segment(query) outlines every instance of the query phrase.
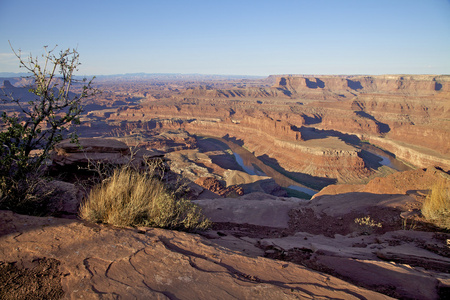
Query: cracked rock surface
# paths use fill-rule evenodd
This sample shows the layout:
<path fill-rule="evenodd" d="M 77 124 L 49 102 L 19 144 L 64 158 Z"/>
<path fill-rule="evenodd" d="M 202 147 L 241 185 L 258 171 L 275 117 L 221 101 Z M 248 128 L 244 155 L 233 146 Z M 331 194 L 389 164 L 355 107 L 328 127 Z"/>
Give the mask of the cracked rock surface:
<path fill-rule="evenodd" d="M 131 299 L 248 299 L 252 298 L 279 299 L 389 299 L 387 296 L 355 286 L 332 276 L 311 270 L 296 264 L 259 257 L 250 257 L 217 245 L 198 235 L 159 229 L 142 228 L 136 229 L 119 229 L 107 226 L 87 224 L 80 221 L 48 217 L 44 218 L 18 215 L 8 211 L 0 211 L 0 261 L 7 263 L 14 263 L 17 268 L 28 269 L 32 268 L 37 260 L 45 258 L 58 261 L 61 285 L 66 299 Z"/>

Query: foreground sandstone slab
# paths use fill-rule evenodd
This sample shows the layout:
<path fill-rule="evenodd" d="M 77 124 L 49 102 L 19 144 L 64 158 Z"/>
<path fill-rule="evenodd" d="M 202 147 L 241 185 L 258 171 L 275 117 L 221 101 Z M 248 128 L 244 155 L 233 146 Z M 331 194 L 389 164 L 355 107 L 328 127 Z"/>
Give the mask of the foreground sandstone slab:
<path fill-rule="evenodd" d="M 295 198 L 289 198 L 277 197 L 261 193 L 254 193 L 236 198 L 223 198 L 199 200 L 192 201 L 202 208 L 203 213 L 214 222 L 227 222 L 239 224 L 250 224 L 260 226 L 266 226 L 276 228 L 289 228 L 289 214 L 290 210 L 299 206 L 299 203 L 305 203 L 308 201 Z"/>
<path fill-rule="evenodd" d="M 262 258 L 252 258 L 211 243 L 207 240 L 196 235 L 165 230 L 143 228 L 139 230 L 121 229 L 97 225 L 91 225 L 75 220 L 33 217 L 18 215 L 8 211 L 0 211 L 0 261 L 11 263 L 16 261 L 16 267 L 29 268 L 33 266 L 33 260 L 41 258 L 54 259 L 60 261 L 61 283 L 67 299 L 131 298 L 146 299 L 237 299 L 263 298 L 282 299 L 326 299 L 330 298 L 351 299 L 387 299 L 387 296 L 357 287 L 331 276 L 316 272 L 295 264 Z"/>
<path fill-rule="evenodd" d="M 434 231 L 420 223 L 420 208 L 424 198 L 422 191 L 440 178 L 449 177 L 438 169 L 430 168 L 426 170 L 417 170 L 393 174 L 385 178 L 376 178 L 366 185 L 338 185 L 325 189 L 311 200 L 295 200 L 255 193 L 232 199 L 214 199 L 197 201 L 207 216 L 216 223 L 214 228 L 217 232 L 208 232 L 208 236 L 218 244 L 253 255 L 262 255 L 257 250 L 265 249 L 263 256 L 297 263 L 338 277 L 364 287 L 401 299 L 443 299 L 449 294 L 450 284 L 450 234 Z M 368 216 L 382 226 L 374 228 L 355 223 L 355 219 Z"/>
<path fill-rule="evenodd" d="M 450 259 L 448 255 L 448 249 L 439 235 L 432 232 L 425 232 L 405 230 L 387 232 L 382 235 L 342 236 L 326 237 L 322 235 L 315 235 L 303 232 L 299 232 L 292 236 L 277 238 L 268 238 L 259 240 L 259 244 L 266 247 L 271 252 L 290 253 L 294 256 L 301 254 L 308 256 L 309 263 L 313 264 L 318 268 L 331 270 L 334 274 L 363 286 L 392 295 L 399 298 L 414 299 L 438 299 L 448 291 L 450 276 L 447 272 L 450 268 Z"/>

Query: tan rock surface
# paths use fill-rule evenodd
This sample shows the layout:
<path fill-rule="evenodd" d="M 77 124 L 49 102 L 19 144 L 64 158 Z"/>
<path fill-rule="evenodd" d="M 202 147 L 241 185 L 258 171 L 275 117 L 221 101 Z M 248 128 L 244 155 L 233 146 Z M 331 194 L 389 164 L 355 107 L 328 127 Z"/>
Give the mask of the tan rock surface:
<path fill-rule="evenodd" d="M 371 180 L 365 185 L 357 184 L 353 185 L 349 184 L 329 185 L 313 196 L 314 199 L 327 195 L 335 195 L 361 192 L 359 193 L 386 194 L 393 194 L 402 195 L 411 194 L 419 191 L 426 192 L 432 187 L 434 183 L 440 180 L 446 180 L 450 182 L 450 175 L 443 171 L 433 167 L 429 167 L 425 169 L 419 169 L 394 173 L 385 177 L 378 177 Z"/>
<path fill-rule="evenodd" d="M 56 165 L 69 165 L 92 162 L 104 162 L 121 164 L 129 162 L 130 151 L 129 147 L 124 143 L 114 139 L 90 138 L 79 138 L 79 144 L 71 143 L 70 140 L 64 140 L 55 146 L 55 152 L 53 152 L 51 158 Z"/>
<path fill-rule="evenodd" d="M 335 275 L 359 285 L 399 298 L 442 299 L 450 286 L 450 249 L 448 245 L 450 235 L 444 233 L 417 231 L 421 228 L 429 230 L 414 219 L 415 212 L 420 206 L 420 190 L 429 187 L 435 180 L 449 176 L 434 167 L 426 170 L 418 170 L 396 173 L 385 178 L 378 178 L 365 185 L 348 185 L 329 187 L 331 195 L 322 194 L 310 201 L 300 201 L 294 204 L 289 212 L 283 211 L 283 199 L 270 196 L 258 197 L 257 193 L 244 196 L 229 203 L 204 200 L 205 213 L 217 222 L 232 222 L 230 225 L 217 226 L 217 235 L 208 234 L 218 243 L 237 250 L 258 255 L 256 250 L 251 248 L 249 242 L 265 249 L 265 256 L 286 261 L 290 261 Z M 382 224 L 380 228 L 367 227 L 355 223 L 355 219 L 368 216 L 377 223 Z M 264 211 L 271 205 L 275 206 L 271 214 Z M 288 221 L 288 227 L 279 225 L 285 225 L 283 220 Z"/>
<path fill-rule="evenodd" d="M 21 216 L 8 211 L 0 211 L 0 260 L 4 262 L 15 262 L 18 267 L 31 268 L 35 258 L 52 258 L 60 261 L 61 283 L 67 299 L 133 298 L 140 299 L 225 299 L 234 298 L 243 299 L 256 298 L 289 299 L 327 299 L 331 298 L 352 299 L 387 299 L 388 297 L 347 283 L 334 277 L 309 270 L 304 267 L 290 263 L 261 258 L 252 258 L 216 245 L 196 235 L 156 229 L 141 229 L 140 233 L 135 230 L 111 228 L 106 226 L 90 225 L 74 220 Z"/>
<path fill-rule="evenodd" d="M 55 151 L 52 152 L 50 157 L 55 164 L 60 165 L 72 165 L 101 162 L 101 163 L 124 164 L 131 162 L 141 163 L 144 158 L 162 158 L 163 153 L 153 149 L 154 150 L 139 149 L 131 154 L 130 146 L 123 142 L 116 139 L 104 138 L 79 138 L 78 144 L 76 143 L 71 143 L 70 140 L 65 140 L 59 143 L 55 147 Z"/>
<path fill-rule="evenodd" d="M 362 191 L 379 194 L 390 193 L 405 194 L 414 192 L 418 190 L 422 190 L 426 191 L 432 187 L 434 183 L 438 182 L 440 180 L 446 180 L 450 185 L 450 175 L 440 170 L 433 167 L 431 167 L 424 169 L 419 169 L 410 171 L 394 173 L 384 178 L 376 178 L 370 181 Z"/>
<path fill-rule="evenodd" d="M 247 194 L 256 192 L 260 192 L 268 194 L 282 197 L 287 195 L 285 191 L 276 183 L 274 179 L 266 176 L 252 175 L 241 171 L 235 170 L 228 170 L 224 172 L 224 178 L 226 182 L 227 186 L 231 186 L 238 185 L 242 187 L 244 192 Z"/>
<path fill-rule="evenodd" d="M 289 228 L 289 211 L 294 208 L 298 207 L 299 203 L 307 201 L 294 198 L 285 198 L 272 196 L 264 193 L 260 193 L 256 192 L 236 198 L 195 200 L 193 202 L 201 206 L 204 214 L 214 222 L 228 222 L 238 224 L 248 224 L 278 228 Z"/>
<path fill-rule="evenodd" d="M 338 276 L 359 285 L 399 298 L 438 299 L 449 287 L 450 277 L 448 270 L 450 266 L 450 254 L 447 242 L 449 235 L 410 230 L 415 227 L 414 222 L 402 223 L 400 215 L 415 199 L 408 195 L 388 195 L 364 193 L 352 193 L 330 196 L 322 196 L 310 201 L 301 201 L 294 203 L 283 202 L 281 198 L 254 193 L 235 199 L 204 200 L 196 202 L 204 207 L 204 211 L 214 222 L 228 222 L 232 224 L 217 227 L 217 234 L 211 233 L 206 234 L 217 243 L 233 249 L 254 255 L 261 255 L 252 245 L 265 249 L 265 256 L 297 263 Z M 353 219 L 369 215 L 374 221 L 382 223 L 382 228 L 367 231 L 367 228 L 356 225 Z M 292 211 L 286 211 L 290 206 Z"/>

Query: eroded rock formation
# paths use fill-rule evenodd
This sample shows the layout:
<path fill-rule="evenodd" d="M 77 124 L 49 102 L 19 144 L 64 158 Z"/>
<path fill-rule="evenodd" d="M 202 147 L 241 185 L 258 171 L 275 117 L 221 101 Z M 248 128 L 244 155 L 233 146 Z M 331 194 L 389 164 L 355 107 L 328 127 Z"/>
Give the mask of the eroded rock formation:
<path fill-rule="evenodd" d="M 450 130 L 449 113 L 450 77 L 425 75 L 347 76 L 310 76 L 292 75 L 288 76 L 273 76 L 266 81 L 273 81 L 273 87 L 220 89 L 209 87 L 197 87 L 179 91 L 168 98 L 142 102 L 137 106 L 124 106 L 106 118 L 110 121 L 135 122 L 148 130 L 183 129 L 195 134 L 206 134 L 221 137 L 226 136 L 243 142 L 245 146 L 258 156 L 269 156 L 289 171 L 306 173 L 314 176 L 336 178 L 341 182 L 372 175 L 355 148 L 346 152 L 344 141 L 327 147 L 326 139 L 304 136 L 305 129 L 313 128 L 327 132 L 330 137 L 337 137 L 351 144 L 356 137 L 384 148 L 413 165 L 424 167 L 435 165 L 450 169 L 450 161 L 448 157 L 450 142 L 447 136 Z M 316 138 L 315 151 L 311 151 L 311 146 L 302 142 Z M 326 158 L 315 157 L 316 154 Z"/>

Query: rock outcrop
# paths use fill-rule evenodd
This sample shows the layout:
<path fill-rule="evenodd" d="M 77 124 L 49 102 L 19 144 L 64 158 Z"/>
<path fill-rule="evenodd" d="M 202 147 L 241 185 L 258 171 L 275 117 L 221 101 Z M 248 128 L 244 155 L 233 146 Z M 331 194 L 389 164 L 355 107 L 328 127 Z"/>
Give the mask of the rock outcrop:
<path fill-rule="evenodd" d="M 175 94 L 171 97 L 163 100 L 145 101 L 133 106 L 124 106 L 106 117 L 109 121 L 134 122 L 146 130 L 184 129 L 194 134 L 207 134 L 220 137 L 227 135 L 243 141 L 246 147 L 259 156 L 267 156 L 278 161 L 281 166 L 292 172 L 300 172 L 319 177 L 327 176 L 347 181 L 351 178 L 364 177 L 373 173 L 355 156 L 339 151 L 340 155 L 323 164 L 327 168 L 336 163 L 338 171 L 332 169 L 321 171 L 305 165 L 305 161 L 321 161 L 310 153 L 304 157 L 305 150 L 300 158 L 297 154 L 298 147 L 294 150 L 287 142 L 296 142 L 308 140 L 303 134 L 303 129 L 315 128 L 326 132 L 332 137 L 339 137 L 343 134 L 348 137 L 355 136 L 369 141 L 382 148 L 386 144 L 398 145 L 403 142 L 403 146 L 392 146 L 387 149 L 405 161 L 420 167 L 435 165 L 446 168 L 449 161 L 450 141 L 446 138 L 450 129 L 447 117 L 450 111 L 448 99 L 450 95 L 450 76 L 416 75 L 355 76 L 313 76 L 292 75 L 271 77 L 274 82 L 273 87 L 224 89 L 208 87 L 195 87 Z"/>
<path fill-rule="evenodd" d="M 192 134 L 206 135 L 222 137 L 244 141 L 245 147 L 256 156 L 267 156 L 276 160 L 279 165 L 287 171 L 304 173 L 315 176 L 327 178 L 335 178 L 340 181 L 351 181 L 361 177 L 367 177 L 372 173 L 365 164 L 363 159 L 359 156 L 360 150 L 348 145 L 341 140 L 334 138 L 323 139 L 319 142 L 313 141 L 301 141 L 301 134 L 288 128 L 290 126 L 273 120 L 267 120 L 267 124 L 263 118 L 260 124 L 256 118 L 248 118 L 242 125 L 231 122 L 202 121 L 196 120 L 191 122 L 183 121 L 177 122 L 175 127 L 184 129 Z M 171 123 L 164 123 L 164 128 L 173 128 Z M 265 126 L 272 129 L 264 130 Z"/>
<path fill-rule="evenodd" d="M 442 180 L 447 181 L 450 187 L 450 175 L 442 170 L 431 167 L 426 169 L 420 169 L 402 172 L 398 172 L 383 178 L 376 178 L 372 180 L 364 187 L 363 191 L 378 194 L 384 194 L 388 193 L 403 194 L 413 193 L 419 191 L 427 192 L 434 184 Z"/>
<path fill-rule="evenodd" d="M 290 260 L 305 264 L 317 269 L 328 270 L 341 277 L 365 287 L 380 291 L 399 299 L 417 298 L 424 299 L 443 299 L 447 293 L 450 281 L 446 272 L 450 266 L 450 259 L 426 250 L 426 246 L 444 249 L 445 245 L 442 240 L 433 237 L 434 233 L 409 231 L 395 231 L 380 235 L 374 235 L 354 237 L 345 237 L 337 235 L 333 238 L 329 238 L 319 235 L 313 235 L 305 233 L 299 233 L 291 237 L 260 240 L 261 244 L 267 247 L 268 257 L 278 258 L 282 255 Z M 429 271 L 430 267 L 439 271 Z"/>
<path fill-rule="evenodd" d="M 200 177 L 193 183 L 195 183 L 204 188 L 220 196 L 228 197 L 229 196 L 237 196 L 242 195 L 244 194 L 244 190 L 240 186 L 232 185 L 225 187 L 220 183 L 220 181 L 212 177 Z"/>
<path fill-rule="evenodd" d="M 52 156 L 52 161 L 58 165 L 68 165 L 85 164 L 89 162 L 101 162 L 119 164 L 124 164 L 130 161 L 130 149 L 126 144 L 117 140 L 111 139 L 84 138 L 80 138 L 78 143 L 73 143 L 69 140 L 64 140 L 55 146 L 55 151 Z"/>
<path fill-rule="evenodd" d="M 248 128 L 252 128 L 256 129 L 262 133 L 275 137 L 279 139 L 286 139 L 292 141 L 297 141 L 302 140 L 300 131 L 293 130 L 293 126 L 286 121 L 278 120 L 274 120 L 271 118 L 262 116 L 258 118 L 255 117 L 245 116 L 240 123 L 240 126 Z"/>
<path fill-rule="evenodd" d="M 392 140 L 429 149 L 438 153 L 448 156 L 450 145 L 447 136 L 450 129 L 450 124 L 447 119 L 450 109 L 448 98 L 450 94 L 450 76 L 423 75 L 387 75 L 383 76 L 280 76 L 273 87 L 291 92 L 294 96 L 318 101 L 310 102 L 308 106 L 314 107 L 319 117 L 316 127 L 328 130 L 337 130 L 344 133 L 352 134 L 362 134 L 373 137 L 386 137 Z M 404 158 L 408 161 L 414 164 L 414 158 Z M 309 113 L 306 108 L 302 108 L 308 116 Z"/>
<path fill-rule="evenodd" d="M 83 166 L 89 163 L 93 164 L 100 163 L 120 165 L 131 163 L 141 164 L 144 158 L 162 158 L 163 153 L 153 150 L 145 150 L 141 149 L 135 153 L 131 153 L 129 145 L 115 139 L 95 138 L 79 138 L 77 143 L 73 143 L 69 140 L 65 140 L 57 144 L 51 155 L 51 159 L 54 164 L 58 166 Z"/>
<path fill-rule="evenodd" d="M 255 98 L 259 99 L 264 98 L 272 98 L 287 97 L 286 94 L 279 90 L 267 88 L 251 88 L 229 89 L 215 89 L 207 87 L 200 87 L 188 89 L 181 95 L 185 98 L 203 99 L 226 98 Z"/>
<path fill-rule="evenodd" d="M 363 138 L 366 138 L 369 142 L 395 154 L 400 159 L 410 163 L 418 167 L 422 168 L 426 168 L 432 166 L 436 166 L 441 168 L 447 171 L 450 170 L 450 157 L 429 149 L 408 144 L 385 138 L 372 137 L 363 136 Z"/>

